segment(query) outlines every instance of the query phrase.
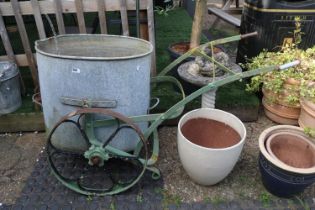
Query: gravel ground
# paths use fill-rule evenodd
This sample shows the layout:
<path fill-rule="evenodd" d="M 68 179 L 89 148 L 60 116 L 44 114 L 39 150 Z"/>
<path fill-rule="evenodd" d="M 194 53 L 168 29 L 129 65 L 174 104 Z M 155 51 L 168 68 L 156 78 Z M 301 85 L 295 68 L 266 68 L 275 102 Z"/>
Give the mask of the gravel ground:
<path fill-rule="evenodd" d="M 46 141 L 43 133 L 16 133 L 14 134 L 0 134 L 0 203 L 13 204 L 20 195 L 20 193 L 24 186 L 27 179 L 30 175 L 36 162 L 39 153 L 43 151 L 43 147 Z"/>
<path fill-rule="evenodd" d="M 196 184 L 188 177 L 181 164 L 178 156 L 176 139 L 177 127 L 162 127 L 159 129 L 160 147 L 160 156 L 156 166 L 161 170 L 164 184 L 162 191 L 167 195 L 170 203 L 178 203 L 182 202 L 189 203 L 195 202 L 214 203 L 216 204 L 233 201 L 240 202 L 245 202 L 249 200 L 258 200 L 264 203 L 268 206 L 271 202 L 278 199 L 267 192 L 262 185 L 258 165 L 258 137 L 261 132 L 274 124 L 265 117 L 263 113 L 260 113 L 259 121 L 251 123 L 246 123 L 247 137 L 243 151 L 238 162 L 230 175 L 217 185 L 207 187 Z M 0 207 L 3 203 L 8 204 L 14 204 L 18 197 L 32 171 L 37 159 L 45 144 L 45 133 L 26 133 L 24 134 L 0 134 Z M 238 29 L 220 21 L 219 27 L 215 26 L 209 30 L 214 37 L 223 35 L 216 32 L 223 28 L 227 34 L 238 34 Z M 315 188 L 314 185 L 298 196 L 303 200 L 304 198 L 311 199 L 315 207 Z M 204 24 L 204 29 L 209 29 L 212 25 L 213 17 L 208 15 Z M 230 46 L 230 52 L 234 54 L 237 43 Z M 290 204 L 290 200 L 288 200 L 288 207 Z"/>
<path fill-rule="evenodd" d="M 188 177 L 181 164 L 178 156 L 176 139 L 177 127 L 162 127 L 159 129 L 160 147 L 160 156 L 156 166 L 161 170 L 162 176 L 162 180 L 161 185 L 154 187 L 154 192 L 163 192 L 163 197 L 159 204 L 163 206 L 172 204 L 176 206 L 185 205 L 190 209 L 189 204 L 194 205 L 197 209 L 203 205 L 223 205 L 222 209 L 233 203 L 239 205 L 233 209 L 240 209 L 239 204 L 248 208 L 247 202 L 251 202 L 255 206 L 252 202 L 258 202 L 257 206 L 270 207 L 273 203 L 281 207 L 286 206 L 286 209 L 296 209 L 296 205 L 300 205 L 297 199 L 280 200 L 266 191 L 261 182 L 260 175 L 257 162 L 258 158 L 258 135 L 265 129 L 275 124 L 266 118 L 264 114 L 260 114 L 259 121 L 245 124 L 248 133 L 246 141 L 241 157 L 230 175 L 217 185 L 207 187 L 196 184 Z M 44 133 L 27 133 L 25 134 L 7 134 L 0 135 L 0 199 L 0 210 L 2 204 L 12 204 L 16 203 L 21 204 L 28 194 L 24 193 L 29 189 L 24 187 L 28 178 L 29 185 L 32 180 L 41 180 L 30 176 L 39 156 L 42 151 L 45 144 L 45 137 Z M 315 206 L 315 192 L 314 185 L 297 197 L 303 202 L 307 200 L 309 206 Z M 50 182 L 54 182 L 55 188 L 49 185 L 47 188 L 58 189 L 61 195 L 63 191 L 68 196 L 76 196 L 81 199 L 86 200 L 75 193 L 69 193 L 69 190 L 62 187 L 53 176 Z M 39 195 L 33 194 L 29 195 L 31 200 Z M 125 195 L 121 195 L 115 198 L 123 199 Z M 42 188 L 37 183 L 33 188 Z M 127 201 L 122 205 L 129 205 Z M 21 194 L 23 187 L 25 192 Z M 147 199 L 151 199 L 149 195 Z"/>
<path fill-rule="evenodd" d="M 184 202 L 197 202 L 202 201 L 221 202 L 245 200 L 264 200 L 267 202 L 273 200 L 277 200 L 277 197 L 271 195 L 265 190 L 262 184 L 258 167 L 258 153 L 259 155 L 258 140 L 259 134 L 265 129 L 275 124 L 265 117 L 264 113 L 261 113 L 258 121 L 251 123 L 245 123 L 247 131 L 247 136 L 245 145 L 240 158 L 231 174 L 221 182 L 213 186 L 201 186 L 193 182 L 186 173 L 181 165 L 177 149 L 176 137 L 177 133 L 177 127 L 162 127 L 159 132 L 160 144 L 160 158 L 157 164 L 158 168 L 160 168 L 162 172 L 165 186 L 164 187 L 168 192 L 168 193 Z M 305 191 L 300 197 L 302 198 L 306 197 L 315 199 L 315 192 L 314 185 Z"/>

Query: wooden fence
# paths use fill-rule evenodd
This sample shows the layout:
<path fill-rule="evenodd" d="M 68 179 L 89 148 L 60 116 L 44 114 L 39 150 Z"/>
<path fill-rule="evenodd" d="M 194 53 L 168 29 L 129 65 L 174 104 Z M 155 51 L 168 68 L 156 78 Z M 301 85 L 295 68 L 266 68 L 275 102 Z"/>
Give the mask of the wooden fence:
<path fill-rule="evenodd" d="M 122 31 L 124 35 L 129 36 L 128 16 L 127 11 L 130 10 L 136 10 L 136 0 L 46 0 L 40 1 L 36 0 L 24 1 L 12 0 L 9 2 L 0 2 L 0 33 L 6 53 L 5 55 L 0 56 L 0 60 L 11 60 L 15 62 L 20 66 L 27 66 L 30 68 L 35 89 L 39 88 L 36 60 L 31 48 L 32 43 L 30 43 L 26 28 L 23 19 L 23 15 L 33 15 L 34 17 L 38 33 L 40 39 L 46 38 L 46 34 L 42 16 L 46 14 L 51 14 L 55 15 L 59 34 L 65 34 L 66 32 L 63 18 L 63 14 L 71 13 L 76 14 L 79 31 L 81 33 L 87 33 L 87 30 L 84 17 L 84 13 L 95 12 L 98 14 L 100 28 L 100 32 L 104 34 L 108 31 L 105 12 L 116 11 L 120 12 Z M 14 54 L 3 17 L 5 16 L 14 16 L 21 39 L 25 54 Z M 143 13 L 147 18 L 147 26 L 143 27 L 148 30 L 148 39 L 155 47 L 155 32 L 154 25 L 153 0 L 139 0 L 139 8 L 143 17 Z M 155 76 L 155 50 L 152 56 L 152 63 L 151 74 Z M 146 38 L 145 35 L 141 38 Z"/>

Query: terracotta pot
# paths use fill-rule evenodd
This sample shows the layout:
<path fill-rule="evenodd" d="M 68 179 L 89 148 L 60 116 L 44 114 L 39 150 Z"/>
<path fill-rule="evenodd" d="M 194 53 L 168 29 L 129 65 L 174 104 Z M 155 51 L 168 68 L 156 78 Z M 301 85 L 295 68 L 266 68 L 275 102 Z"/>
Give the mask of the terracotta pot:
<path fill-rule="evenodd" d="M 274 101 L 274 103 L 285 106 L 295 108 L 300 108 L 300 106 L 299 102 L 297 102 L 293 104 L 289 104 L 287 101 L 288 96 L 293 94 L 299 97 L 299 93 L 298 92 L 294 93 L 288 89 L 285 89 L 280 92 L 281 93 L 276 93 L 272 91 L 265 88 L 263 88 L 262 91 L 265 97 L 269 99 L 271 100 L 269 101 Z M 285 85 L 284 86 L 285 88 Z"/>
<path fill-rule="evenodd" d="M 314 128 L 315 128 L 315 105 L 313 102 L 303 99 L 302 98 L 300 102 L 301 104 L 301 113 L 298 120 L 299 125 L 303 128 L 307 127 Z"/>
<path fill-rule="evenodd" d="M 300 86 L 298 85 L 300 85 L 300 81 L 296 79 L 292 78 L 288 78 L 284 83 L 284 85 Z"/>
<path fill-rule="evenodd" d="M 267 102 L 266 101 L 265 97 L 263 97 L 262 102 L 266 116 L 273 121 L 280 124 L 296 125 L 298 124 L 298 120 L 300 113 L 300 108 L 289 107 L 274 103 L 270 102 L 271 103 Z"/>
<path fill-rule="evenodd" d="M 269 128 L 263 131 L 259 137 L 259 150 L 260 148 L 259 166 L 262 177 L 263 184 L 269 192 L 281 197 L 290 197 L 298 193 L 302 192 L 305 188 L 309 186 L 315 182 L 315 167 L 305 168 L 301 168 L 293 167 L 281 161 L 277 158 L 274 158 L 273 155 L 268 152 L 266 146 L 266 141 L 270 138 L 275 134 L 284 133 L 282 132 L 289 133 L 293 136 L 298 136 L 303 139 L 305 138 L 309 140 L 309 143 L 314 144 L 313 139 L 304 134 L 303 129 L 295 126 L 285 125 L 277 125 Z M 312 145 L 313 149 L 314 145 Z"/>
<path fill-rule="evenodd" d="M 288 97 L 294 95 L 299 98 L 299 90 L 298 86 L 300 85 L 300 81 L 292 78 L 290 78 L 284 81 L 283 88 L 279 93 L 276 93 L 263 87 L 262 91 L 264 95 L 263 101 L 262 101 L 266 115 L 268 118 L 277 123 L 281 124 L 298 125 L 298 120 L 300 113 L 300 106 L 299 102 L 291 104 L 288 103 Z M 273 79 L 271 75 L 270 77 L 271 81 Z"/>
<path fill-rule="evenodd" d="M 300 106 L 299 102 L 293 103 L 288 103 L 288 97 L 293 95 L 299 98 L 300 94 L 299 90 L 300 82 L 301 81 L 291 78 L 287 78 L 289 79 L 285 80 L 282 86 L 282 90 L 278 93 L 271 91 L 273 90 L 266 89 L 263 85 L 262 91 L 264 95 L 269 101 L 273 101 L 276 104 L 292 108 L 300 108 Z M 270 75 L 268 79 L 272 80 L 274 78 L 271 76 Z"/>
<path fill-rule="evenodd" d="M 246 130 L 244 124 L 235 116 L 227 112 L 216 109 L 206 108 L 202 108 L 186 113 L 180 120 L 178 126 L 178 132 L 177 136 L 178 150 L 181 162 L 185 170 L 192 180 L 201 185 L 213 185 L 224 179 L 232 170 L 240 156 L 246 137 Z M 188 120 L 203 118 L 217 121 L 229 126 L 238 133 L 240 140 L 231 146 L 220 148 L 210 148 L 199 144 L 209 145 L 207 142 L 195 143 L 185 137 L 182 131 L 182 128 Z M 212 129 L 212 130 L 220 132 L 219 130 Z M 208 141 L 213 141 L 210 137 Z"/>
<path fill-rule="evenodd" d="M 296 133 L 284 132 L 280 132 L 271 135 L 266 141 L 266 148 L 268 152 L 276 161 L 280 161 L 285 164 L 292 167 L 299 168 L 315 168 L 315 145 L 307 138 Z"/>

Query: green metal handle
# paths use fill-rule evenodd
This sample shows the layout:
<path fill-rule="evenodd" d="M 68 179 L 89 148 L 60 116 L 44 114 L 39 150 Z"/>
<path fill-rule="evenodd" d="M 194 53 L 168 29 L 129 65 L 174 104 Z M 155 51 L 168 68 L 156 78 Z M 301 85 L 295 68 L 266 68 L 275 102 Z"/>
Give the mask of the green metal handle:
<path fill-rule="evenodd" d="M 151 83 L 155 83 L 168 82 L 174 84 L 180 91 L 182 98 L 182 100 L 186 98 L 185 93 L 181 84 L 177 79 L 171 76 L 156 76 L 151 78 Z M 184 107 L 181 109 L 176 110 L 173 115 L 168 118 L 168 119 L 172 119 L 177 117 L 183 112 L 184 108 Z"/>
<path fill-rule="evenodd" d="M 187 58 L 199 51 L 205 47 L 210 46 L 210 47 L 213 46 L 241 40 L 242 39 L 254 36 L 257 36 L 258 34 L 257 32 L 253 32 L 253 33 L 244 34 L 240 35 L 237 35 L 230 37 L 214 40 L 201 45 L 195 48 L 191 49 L 187 52 L 175 60 L 170 64 L 163 69 L 158 75 L 159 76 L 163 76 L 165 75 L 171 70 Z"/>
<path fill-rule="evenodd" d="M 151 125 L 146 131 L 144 134 L 145 138 L 148 138 L 155 129 L 165 120 L 172 116 L 174 112 L 178 110 L 183 108 L 186 104 L 204 93 L 209 91 L 212 89 L 217 88 L 226 84 L 231 83 L 235 81 L 254 76 L 260 74 L 266 73 L 275 70 L 284 70 L 286 69 L 300 64 L 300 61 L 297 60 L 292 62 L 279 66 L 276 65 L 262 68 L 248 71 L 242 73 L 238 73 L 230 76 L 224 79 L 212 82 L 196 91 L 177 103 L 164 113 L 158 116 L 158 117 Z"/>

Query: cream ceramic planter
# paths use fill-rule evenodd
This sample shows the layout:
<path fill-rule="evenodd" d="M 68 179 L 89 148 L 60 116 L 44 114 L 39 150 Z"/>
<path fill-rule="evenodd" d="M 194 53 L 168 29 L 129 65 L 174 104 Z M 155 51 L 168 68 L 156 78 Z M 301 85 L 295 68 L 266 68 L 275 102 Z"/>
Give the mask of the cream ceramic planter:
<path fill-rule="evenodd" d="M 246 129 L 243 123 L 235 116 L 227 112 L 221 110 L 208 108 L 202 108 L 186 113 L 180 120 L 178 126 L 177 140 L 180 159 L 183 166 L 190 178 L 197 183 L 203 185 L 213 185 L 224 179 L 232 170 L 240 156 L 246 137 Z M 237 144 L 229 147 L 216 149 L 204 147 L 193 143 L 184 137 L 181 130 L 182 126 L 189 120 L 195 118 L 203 118 L 210 119 L 225 123 L 231 127 L 240 135 L 241 139 Z"/>

